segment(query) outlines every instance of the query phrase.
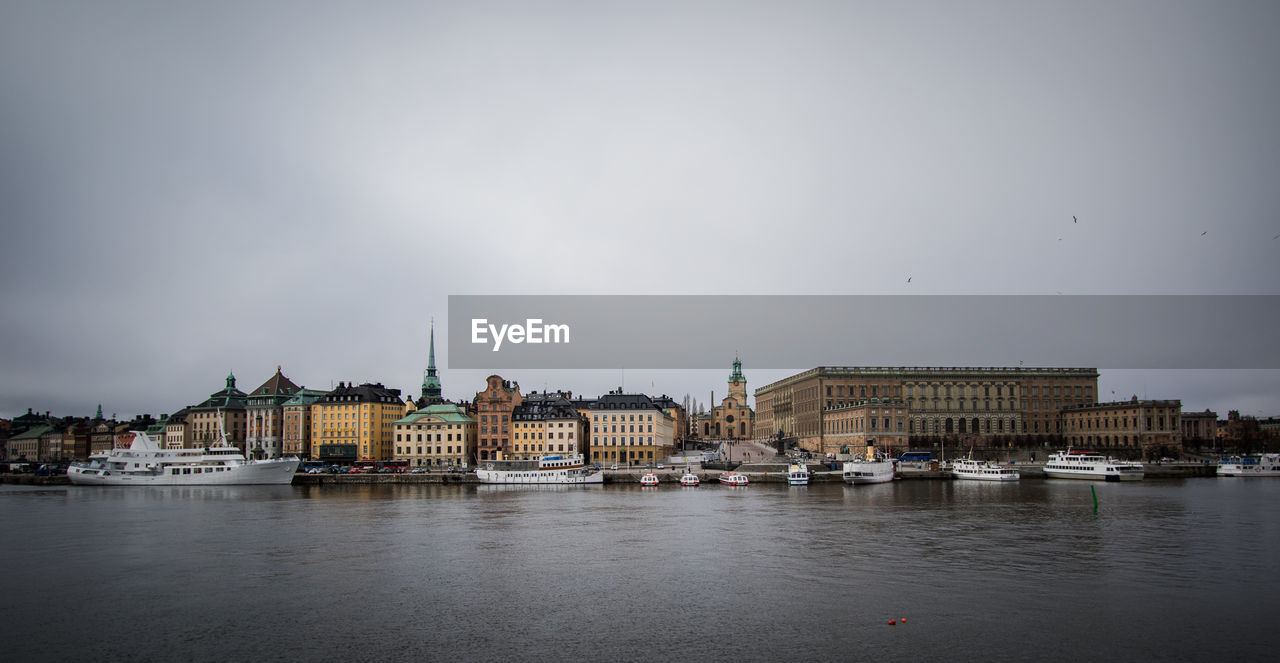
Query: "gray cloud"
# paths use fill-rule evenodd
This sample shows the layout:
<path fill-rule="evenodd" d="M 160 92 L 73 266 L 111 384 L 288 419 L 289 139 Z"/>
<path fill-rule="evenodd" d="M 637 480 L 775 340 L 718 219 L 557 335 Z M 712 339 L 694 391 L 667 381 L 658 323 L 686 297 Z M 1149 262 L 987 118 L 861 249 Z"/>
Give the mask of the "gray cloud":
<path fill-rule="evenodd" d="M 271 3 L 9 3 L 0 8 L 0 303 L 6 312 L 0 331 L 0 415 L 36 408 L 85 413 L 102 400 L 122 412 L 174 410 L 219 388 L 228 368 L 254 387 L 280 364 L 299 383 L 373 378 L 406 389 L 419 383 L 429 318 L 443 316 L 448 294 L 915 294 L 1275 294 L 1280 136 L 1274 129 L 1277 6 L 1244 3 L 1180 6 L 1146 2 L 1050 6 L 1015 3 Z M 1237 382 L 1277 395 L 1273 380 L 1213 373 L 1175 384 L 1222 407 Z M 672 372 L 668 391 L 708 391 L 724 382 L 720 374 Z M 608 389 L 614 379 L 587 373 L 563 376 L 564 387 Z"/>

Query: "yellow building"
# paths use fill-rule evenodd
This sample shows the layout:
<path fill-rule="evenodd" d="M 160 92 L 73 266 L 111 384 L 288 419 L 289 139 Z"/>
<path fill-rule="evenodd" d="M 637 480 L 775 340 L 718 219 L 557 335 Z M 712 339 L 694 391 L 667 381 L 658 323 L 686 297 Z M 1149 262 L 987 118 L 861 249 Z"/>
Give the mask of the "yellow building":
<path fill-rule="evenodd" d="M 410 467 L 469 467 L 475 464 L 477 445 L 477 422 L 460 407 L 446 402 L 419 408 L 393 423 L 395 440 L 393 457 L 397 460 L 408 460 Z"/>
<path fill-rule="evenodd" d="M 315 401 L 311 406 L 311 459 L 332 463 L 351 463 L 357 460 L 390 460 L 394 450 L 394 423 L 404 417 L 405 408 L 398 389 L 389 389 L 379 383 L 366 383 L 357 386 L 349 383 L 339 383 L 338 387 Z"/>
<path fill-rule="evenodd" d="M 674 453 L 674 419 L 644 394 L 623 394 L 620 389 L 602 396 L 589 406 L 591 419 L 590 462 L 604 464 L 625 463 L 646 465 L 659 462 Z"/>
<path fill-rule="evenodd" d="M 512 415 L 512 436 L 507 459 L 536 460 L 545 455 L 586 454 L 585 421 L 567 395 L 561 392 L 549 393 L 533 392 L 524 397 L 522 404 L 514 408 Z"/>
<path fill-rule="evenodd" d="M 909 411 L 904 401 L 887 399 L 870 399 L 828 409 L 824 414 L 824 433 L 821 447 L 816 451 L 826 454 L 862 454 L 869 445 L 885 453 L 908 449 L 909 434 L 907 430 Z"/>

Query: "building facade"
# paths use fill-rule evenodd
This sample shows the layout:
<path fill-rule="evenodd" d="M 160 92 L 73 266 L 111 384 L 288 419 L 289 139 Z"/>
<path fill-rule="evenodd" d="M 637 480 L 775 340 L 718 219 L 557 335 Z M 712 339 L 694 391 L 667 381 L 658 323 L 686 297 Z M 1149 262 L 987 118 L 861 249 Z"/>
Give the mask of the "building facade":
<path fill-rule="evenodd" d="M 824 440 L 826 412 L 838 412 L 841 418 L 849 416 L 842 409 L 866 400 L 904 402 L 907 434 L 913 440 L 958 439 L 968 444 L 985 445 L 1011 441 L 1015 437 L 1048 439 L 1062 434 L 1061 409 L 1096 401 L 1098 370 L 1089 368 L 877 367 L 819 367 L 757 389 L 755 425 L 760 434 L 779 434 L 796 438 L 801 447 L 816 451 L 834 446 Z"/>
<path fill-rule="evenodd" d="M 1211 445 L 1216 436 L 1217 426 L 1217 414 L 1207 409 L 1202 412 L 1182 412 L 1181 417 L 1182 436 L 1184 444 Z"/>
<path fill-rule="evenodd" d="M 503 379 L 497 375 L 491 375 L 486 380 L 485 390 L 477 392 L 473 403 L 474 413 L 478 423 L 478 461 L 505 459 L 511 442 L 511 418 L 515 408 L 523 403 L 523 397 L 520 392 L 519 384 Z"/>
<path fill-rule="evenodd" d="M 741 361 L 736 356 L 732 366 L 732 372 L 728 382 L 728 394 L 704 416 L 698 418 L 699 436 L 705 438 L 749 439 L 755 435 L 755 413 L 748 404 L 747 383 L 741 371 Z"/>
<path fill-rule="evenodd" d="M 905 401 L 877 398 L 850 403 L 832 408 L 824 412 L 824 431 L 822 446 L 814 451 L 826 454 L 862 454 L 868 445 L 891 453 L 895 450 L 906 450 L 909 445 L 909 411 Z"/>
<path fill-rule="evenodd" d="M 1064 407 L 1062 414 L 1065 441 L 1071 447 L 1109 450 L 1125 457 L 1153 460 L 1163 457 L 1179 457 L 1182 449 L 1181 404 L 1180 400 L 1139 400 L 1135 395 L 1131 400 Z"/>
<path fill-rule="evenodd" d="M 191 432 L 191 427 L 187 420 L 189 408 L 183 408 L 169 416 L 165 423 L 162 445 L 165 449 L 173 449 L 194 448 L 194 438 Z"/>
<path fill-rule="evenodd" d="M 590 405 L 590 462 L 603 464 L 624 463 L 645 465 L 660 462 L 674 452 L 674 419 L 657 405 L 645 394 L 624 394 L 620 389 L 602 396 Z"/>
<path fill-rule="evenodd" d="M 245 440 L 246 454 L 249 458 L 259 460 L 263 459 L 278 458 L 284 455 L 283 432 L 284 428 L 283 405 L 297 394 L 299 387 L 282 374 L 282 368 L 278 365 L 275 374 L 246 397 L 245 414 L 246 423 Z"/>
<path fill-rule="evenodd" d="M 245 452 L 246 414 L 246 394 L 236 388 L 236 380 L 233 374 L 229 374 L 226 379 L 226 386 L 198 405 L 187 408 L 186 422 L 190 427 L 190 444 L 192 448 L 205 448 L 215 446 L 221 443 L 221 438 L 225 434 L 227 443 L 238 448 L 241 452 Z"/>
<path fill-rule="evenodd" d="M 281 407 L 281 415 L 283 420 L 282 433 L 282 452 L 284 456 L 296 456 L 300 458 L 313 458 L 311 440 L 311 406 L 327 393 L 322 391 L 299 388 L 293 397 L 283 403 Z"/>
<path fill-rule="evenodd" d="M 312 459 L 331 463 L 348 464 L 360 460 L 389 460 L 394 456 L 394 424 L 405 414 L 405 407 L 400 398 L 400 389 L 388 389 L 380 383 L 366 383 L 358 385 L 341 382 L 338 387 L 316 400 L 311 406 L 311 423 Z"/>
<path fill-rule="evenodd" d="M 413 467 L 443 467 L 466 468 L 476 464 L 476 421 L 462 407 L 447 403 L 438 403 L 419 408 L 393 423 L 395 439 L 394 459 L 405 460 Z"/>
<path fill-rule="evenodd" d="M 571 395 L 560 392 L 533 392 L 525 396 L 521 404 L 513 409 L 511 421 L 511 442 L 506 459 L 531 460 L 547 455 L 555 455 L 580 453 L 585 457 L 587 451 L 585 437 L 586 420 L 581 416 L 570 399 Z"/>

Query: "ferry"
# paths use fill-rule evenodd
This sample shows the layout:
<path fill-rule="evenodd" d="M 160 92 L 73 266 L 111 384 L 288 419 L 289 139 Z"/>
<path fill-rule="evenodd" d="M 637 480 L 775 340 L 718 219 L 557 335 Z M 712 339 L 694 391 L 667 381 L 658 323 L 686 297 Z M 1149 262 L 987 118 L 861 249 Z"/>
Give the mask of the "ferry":
<path fill-rule="evenodd" d="M 1240 456 L 1227 458 L 1220 461 L 1217 467 L 1217 475 L 1229 477 L 1269 477 L 1280 476 L 1280 454 L 1263 454 L 1259 456 Z"/>
<path fill-rule="evenodd" d="M 732 472 L 725 472 L 720 475 L 718 479 L 721 484 L 733 486 L 745 486 L 749 484 L 748 478 L 743 474 Z"/>
<path fill-rule="evenodd" d="M 163 449 L 141 430 L 117 435 L 116 447 L 105 453 L 92 455 L 87 462 L 75 462 L 67 468 L 68 479 L 75 485 L 144 485 L 167 486 L 218 485 L 285 485 L 291 483 L 300 461 L 297 457 L 249 461 L 238 448 L 226 443 L 225 435 L 217 446 L 200 449 Z"/>
<path fill-rule="evenodd" d="M 544 456 L 536 460 L 516 460 L 490 461 L 476 471 L 477 478 L 481 483 L 492 484 L 603 484 L 603 473 L 599 470 L 587 468 L 581 454 L 564 455 Z"/>
<path fill-rule="evenodd" d="M 857 459 L 843 463 L 843 478 L 846 484 L 854 485 L 861 484 L 870 484 L 891 482 L 895 475 L 895 469 L 893 461 L 886 459 L 869 460 L 865 459 Z"/>
<path fill-rule="evenodd" d="M 1044 474 L 1050 478 L 1077 479 L 1114 481 L 1124 481 L 1143 480 L 1144 471 L 1141 463 L 1121 460 L 1086 451 L 1069 449 L 1051 454 L 1044 466 Z"/>
<path fill-rule="evenodd" d="M 647 472 L 640 477 L 640 482 L 642 486 L 651 487 L 657 486 L 659 483 L 659 479 L 655 473 L 651 472 Z"/>
<path fill-rule="evenodd" d="M 685 473 L 681 478 L 680 482 L 682 486 L 697 486 L 700 484 L 700 480 L 698 476 L 687 469 Z"/>
<path fill-rule="evenodd" d="M 788 484 L 794 486 L 799 486 L 808 485 L 810 476 L 807 466 L 802 464 L 791 464 L 788 471 Z"/>
<path fill-rule="evenodd" d="M 987 461 L 974 460 L 970 459 L 955 460 L 950 469 L 951 474 L 955 479 L 993 481 L 1018 481 L 1021 477 L 1017 470 L 1008 466 L 1003 466 Z"/>

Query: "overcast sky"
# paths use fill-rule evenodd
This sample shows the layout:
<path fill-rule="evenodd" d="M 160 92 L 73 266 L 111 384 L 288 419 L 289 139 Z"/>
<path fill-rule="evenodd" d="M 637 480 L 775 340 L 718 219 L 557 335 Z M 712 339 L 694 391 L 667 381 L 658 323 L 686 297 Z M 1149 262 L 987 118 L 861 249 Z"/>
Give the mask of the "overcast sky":
<path fill-rule="evenodd" d="M 322 390 L 339 381 L 377 381 L 418 394 L 431 316 L 443 323 L 449 294 L 1278 294 L 1280 241 L 1279 4 L 1272 2 L 359 2 L 82 2 L 9 0 L 0 5 L 0 417 L 44 409 L 64 415 L 166 413 L 207 398 L 231 370 L 249 392 L 281 366 L 294 382 Z M 1280 371 L 1108 371 L 1104 365 L 1100 393 L 1182 399 L 1186 408 L 1280 415 Z M 722 371 L 548 371 L 511 374 L 526 391 L 546 386 L 594 396 L 616 386 L 676 396 L 722 397 L 734 350 L 729 338 Z M 488 371 L 450 371 L 445 364 L 448 338 L 436 335 L 446 397 L 473 397 Z M 751 390 L 789 372 L 757 371 L 743 358 Z"/>

